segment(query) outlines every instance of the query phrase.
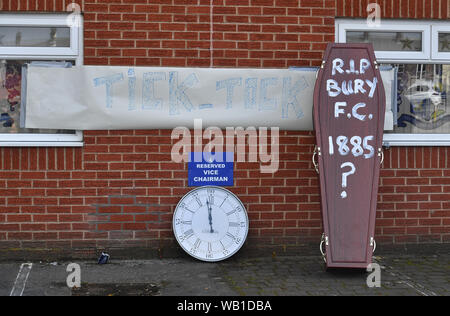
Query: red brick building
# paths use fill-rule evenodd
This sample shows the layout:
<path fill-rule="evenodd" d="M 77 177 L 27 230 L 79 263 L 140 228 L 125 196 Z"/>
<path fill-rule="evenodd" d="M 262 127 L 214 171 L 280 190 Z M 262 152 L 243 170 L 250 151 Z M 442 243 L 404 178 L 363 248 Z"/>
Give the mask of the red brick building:
<path fill-rule="evenodd" d="M 66 139 L 19 136 L 21 129 L 10 133 L 4 125 L 0 135 L 0 248 L 4 250 L 37 248 L 42 249 L 93 249 L 133 247 L 175 248 L 172 227 L 172 214 L 179 199 L 192 188 L 187 187 L 187 165 L 171 162 L 171 130 L 149 130 L 93 131 L 77 132 Z M 347 25 L 365 25 L 369 0 L 86 0 L 75 2 L 80 5 L 83 21 L 77 49 L 70 57 L 58 56 L 52 59 L 62 59 L 85 65 L 185 67 L 278 68 L 320 65 L 325 47 L 328 42 L 357 40 L 370 41 L 372 35 L 359 29 L 352 33 L 352 26 L 342 31 Z M 447 243 L 450 239 L 450 151 L 444 131 L 422 133 L 411 128 L 411 137 L 393 139 L 385 149 L 380 181 L 375 238 L 379 244 L 430 243 Z M 319 242 L 322 235 L 318 178 L 311 161 L 315 143 L 314 132 L 294 132 L 280 131 L 280 169 L 274 174 L 260 174 L 259 163 L 236 163 L 232 190 L 245 203 L 251 223 L 247 248 L 271 247 L 281 249 Z M 402 29 L 387 29 L 397 40 L 398 50 L 421 54 L 396 58 L 395 48 L 388 48 L 379 62 L 412 65 L 414 71 L 403 65 L 403 73 L 417 72 L 418 64 L 425 65 L 420 76 L 436 85 L 437 79 L 440 86 L 438 93 L 446 101 L 450 60 L 447 36 L 450 32 L 450 3 L 446 0 L 378 0 L 382 22 L 388 25 L 407 25 Z M 17 42 L 17 31 L 1 25 L 1 20 L 21 14 L 16 20 L 19 25 L 23 12 L 35 17 L 47 13 L 67 14 L 68 0 L 0 0 L 0 35 L 9 31 Z M 0 47 L 0 58 L 11 64 L 15 61 L 49 59 L 33 52 L 4 54 Z M 402 34 L 420 24 L 420 28 L 409 38 Z M 445 103 L 438 101 L 438 106 L 444 106 L 439 115 L 445 116 Z M 5 96 L 11 106 L 14 97 Z M 375 33 L 374 41 L 384 42 Z"/>

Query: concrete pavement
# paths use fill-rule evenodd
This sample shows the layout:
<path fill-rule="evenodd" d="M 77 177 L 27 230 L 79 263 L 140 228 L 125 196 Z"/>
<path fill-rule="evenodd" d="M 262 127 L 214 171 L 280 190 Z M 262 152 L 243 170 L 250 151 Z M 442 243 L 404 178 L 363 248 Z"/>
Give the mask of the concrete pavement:
<path fill-rule="evenodd" d="M 66 280 L 70 273 L 65 270 L 70 262 L 34 262 L 27 276 L 25 268 L 20 271 L 24 262 L 8 262 L 0 263 L 0 296 L 9 296 L 15 286 L 15 293 L 20 293 L 23 285 L 23 296 L 118 295 L 172 296 L 274 296 L 359 295 L 374 295 L 389 296 L 393 295 L 412 296 L 450 296 L 450 251 L 440 251 L 432 254 L 388 254 L 375 257 L 375 262 L 381 266 L 381 288 L 369 288 L 366 283 L 369 273 L 359 270 L 333 270 L 325 271 L 323 262 L 320 256 L 272 256 L 245 258 L 241 256 L 219 263 L 203 263 L 187 257 L 166 259 L 132 260 L 115 260 L 113 257 L 107 265 L 98 265 L 95 259 L 91 261 L 72 261 L 80 265 L 81 272 L 81 288 L 73 290 L 67 287 Z"/>

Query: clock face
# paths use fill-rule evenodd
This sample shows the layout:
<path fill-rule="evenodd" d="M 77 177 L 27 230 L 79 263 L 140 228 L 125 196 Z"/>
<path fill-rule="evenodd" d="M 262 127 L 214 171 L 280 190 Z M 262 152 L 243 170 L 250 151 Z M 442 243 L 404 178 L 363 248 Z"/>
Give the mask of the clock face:
<path fill-rule="evenodd" d="M 184 196 L 178 204 L 175 210 L 173 220 L 173 228 L 175 236 L 179 244 L 187 253 L 196 258 L 203 261 L 220 261 L 232 256 L 241 248 L 245 241 L 247 236 L 249 226 L 247 213 L 243 204 L 232 192 L 220 187 L 210 186 L 196 188 Z"/>

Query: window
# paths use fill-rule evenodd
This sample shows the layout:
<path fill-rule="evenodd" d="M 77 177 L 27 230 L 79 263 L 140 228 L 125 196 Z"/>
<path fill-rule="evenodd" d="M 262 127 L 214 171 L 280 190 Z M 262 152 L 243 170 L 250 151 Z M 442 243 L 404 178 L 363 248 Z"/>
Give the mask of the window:
<path fill-rule="evenodd" d="M 67 24 L 68 15 L 62 14 L 0 14 L 0 146 L 82 146 L 82 131 L 31 129 L 20 128 L 21 101 L 23 94 L 22 88 L 23 74 L 22 70 L 26 64 L 33 63 L 37 61 L 56 62 L 66 61 L 74 65 L 82 65 L 82 26 Z"/>
<path fill-rule="evenodd" d="M 450 92 L 450 21 L 414 21 L 384 20 L 379 27 L 368 26 L 365 20 L 353 20 L 337 19 L 336 24 L 336 38 L 339 43 L 372 43 L 379 63 L 391 65 L 397 68 L 397 105 L 394 110 L 394 131 L 385 131 L 384 139 L 385 145 L 450 145 L 450 102 L 447 97 Z"/>
<path fill-rule="evenodd" d="M 436 59 L 450 60 L 450 23 L 445 24 L 447 25 L 441 24 L 433 26 L 432 30 L 433 34 L 433 47 L 435 48 L 433 51 L 433 58 Z"/>

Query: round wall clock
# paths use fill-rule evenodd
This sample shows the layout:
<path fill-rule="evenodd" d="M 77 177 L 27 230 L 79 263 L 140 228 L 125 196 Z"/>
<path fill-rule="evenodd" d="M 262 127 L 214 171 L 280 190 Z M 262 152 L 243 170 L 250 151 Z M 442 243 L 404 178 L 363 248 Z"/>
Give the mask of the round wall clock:
<path fill-rule="evenodd" d="M 197 259 L 204 261 L 214 262 L 223 260 L 232 256 L 240 249 L 246 240 L 249 226 L 249 222 L 246 210 L 242 202 L 230 191 L 220 187 L 212 186 L 204 186 L 193 190 L 186 194 L 179 202 L 174 212 L 173 221 L 173 228 L 176 239 L 180 245 L 188 254 Z"/>

